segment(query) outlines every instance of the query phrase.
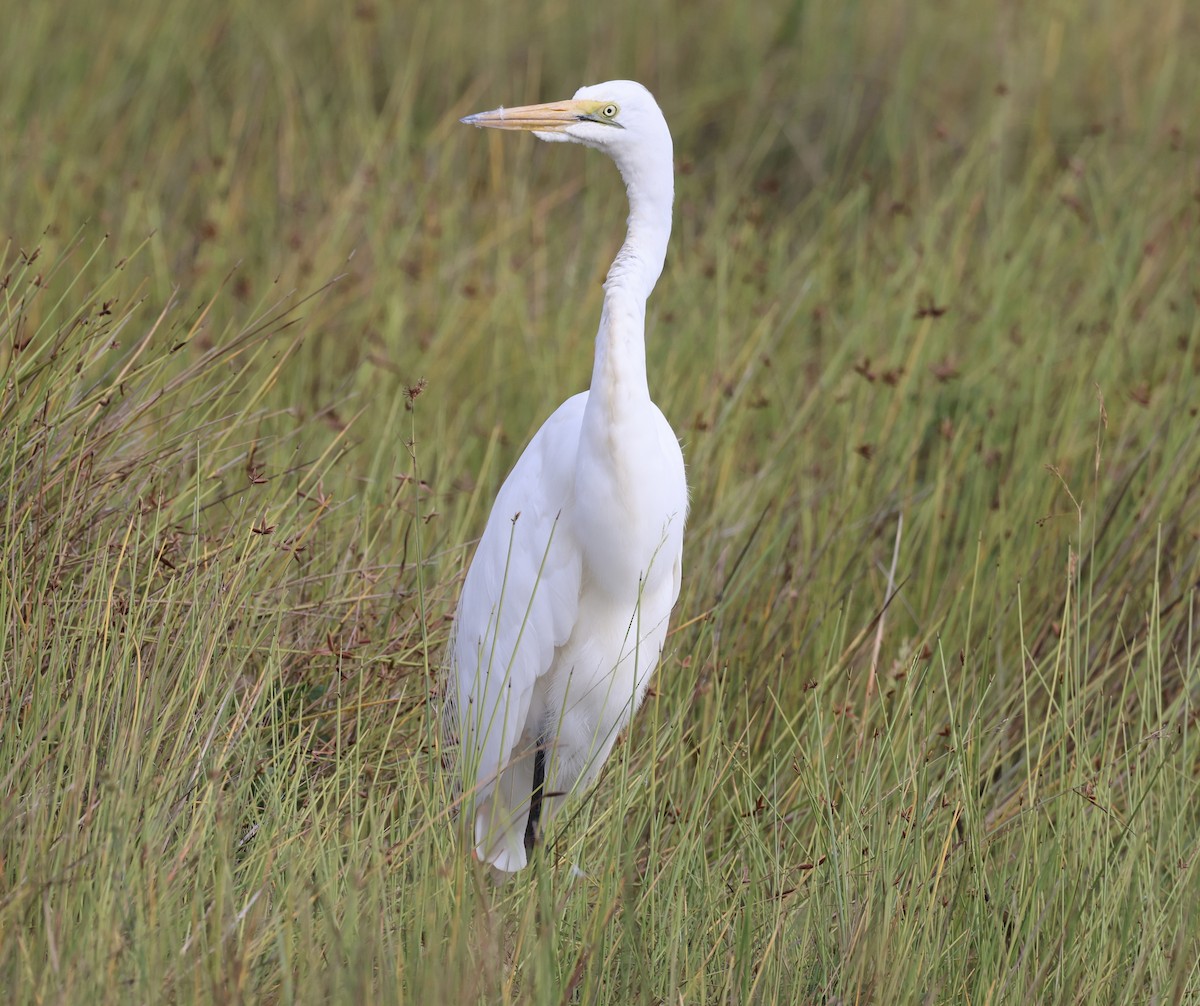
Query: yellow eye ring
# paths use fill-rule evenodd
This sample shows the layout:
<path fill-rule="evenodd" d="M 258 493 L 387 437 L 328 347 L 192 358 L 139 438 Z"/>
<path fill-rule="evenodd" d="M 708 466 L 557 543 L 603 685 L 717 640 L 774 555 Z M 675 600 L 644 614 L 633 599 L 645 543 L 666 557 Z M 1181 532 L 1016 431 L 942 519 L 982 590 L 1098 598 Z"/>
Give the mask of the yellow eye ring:
<path fill-rule="evenodd" d="M 611 119 L 615 118 L 619 111 L 618 106 L 614 104 L 610 103 L 603 107 L 601 114 L 606 118 Z"/>

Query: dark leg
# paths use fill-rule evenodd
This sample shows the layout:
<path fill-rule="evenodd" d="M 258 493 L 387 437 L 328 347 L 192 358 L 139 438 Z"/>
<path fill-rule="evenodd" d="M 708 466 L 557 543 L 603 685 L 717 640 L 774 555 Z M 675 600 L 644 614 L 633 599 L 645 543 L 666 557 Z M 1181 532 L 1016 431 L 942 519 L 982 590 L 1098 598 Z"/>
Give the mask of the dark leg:
<path fill-rule="evenodd" d="M 539 824 L 544 793 L 545 769 L 545 748 L 543 740 L 539 740 L 534 756 L 533 779 L 529 815 L 524 837 L 524 843 L 527 855 L 531 855 L 532 851 L 540 836 Z"/>

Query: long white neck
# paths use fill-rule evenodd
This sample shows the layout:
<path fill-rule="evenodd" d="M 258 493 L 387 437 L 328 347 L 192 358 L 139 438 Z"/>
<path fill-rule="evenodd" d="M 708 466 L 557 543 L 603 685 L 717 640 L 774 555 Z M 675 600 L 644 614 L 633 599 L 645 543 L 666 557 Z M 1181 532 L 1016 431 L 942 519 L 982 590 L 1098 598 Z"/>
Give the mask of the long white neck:
<path fill-rule="evenodd" d="M 596 342 L 591 397 L 611 411 L 632 399 L 648 399 L 644 340 L 646 302 L 662 271 L 672 226 L 673 174 L 671 151 L 668 140 L 668 147 L 657 156 L 628 163 L 618 161 L 630 204 L 626 238 L 608 272 L 601 320 Z"/>

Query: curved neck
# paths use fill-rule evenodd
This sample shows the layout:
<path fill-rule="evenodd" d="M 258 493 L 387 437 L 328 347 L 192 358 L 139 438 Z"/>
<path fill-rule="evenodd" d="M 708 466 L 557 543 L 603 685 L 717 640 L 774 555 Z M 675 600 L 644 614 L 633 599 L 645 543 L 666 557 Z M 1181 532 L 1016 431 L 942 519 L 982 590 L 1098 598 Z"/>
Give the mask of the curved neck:
<path fill-rule="evenodd" d="M 603 309 L 597 338 L 591 390 L 593 397 L 599 396 L 609 409 L 619 408 L 619 402 L 630 397 L 648 398 L 644 338 L 646 302 L 662 271 L 672 226 L 673 173 L 670 147 L 664 155 L 632 163 L 617 162 L 625 183 L 630 206 L 626 237 L 607 274 Z"/>
<path fill-rule="evenodd" d="M 649 297 L 662 271 L 672 226 L 673 178 L 670 149 L 664 156 L 647 163 L 618 163 L 626 188 L 630 206 L 626 237 L 609 270 L 605 286 L 609 294 L 618 286 L 644 301 Z"/>

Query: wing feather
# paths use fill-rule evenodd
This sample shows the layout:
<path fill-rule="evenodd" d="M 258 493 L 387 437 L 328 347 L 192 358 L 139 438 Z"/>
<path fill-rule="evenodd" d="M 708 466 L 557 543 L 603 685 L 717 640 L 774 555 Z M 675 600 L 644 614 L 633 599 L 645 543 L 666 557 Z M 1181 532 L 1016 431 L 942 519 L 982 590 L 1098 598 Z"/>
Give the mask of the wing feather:
<path fill-rule="evenodd" d="M 586 393 L 569 398 L 540 428 L 503 484 L 467 574 L 456 615 L 449 684 L 456 712 L 461 780 L 481 806 L 492 795 L 511 761 L 531 755 L 520 748 L 538 741 L 527 732 L 538 679 L 552 667 L 555 651 L 569 639 L 577 618 L 581 585 L 581 551 L 572 540 L 569 512 L 574 496 L 574 465 Z M 512 786 L 502 786 L 496 794 L 497 811 L 503 803 L 508 817 L 528 808 L 506 806 L 513 801 L 500 799 Z M 488 827 L 506 834 L 518 827 L 513 820 L 493 820 Z"/>

